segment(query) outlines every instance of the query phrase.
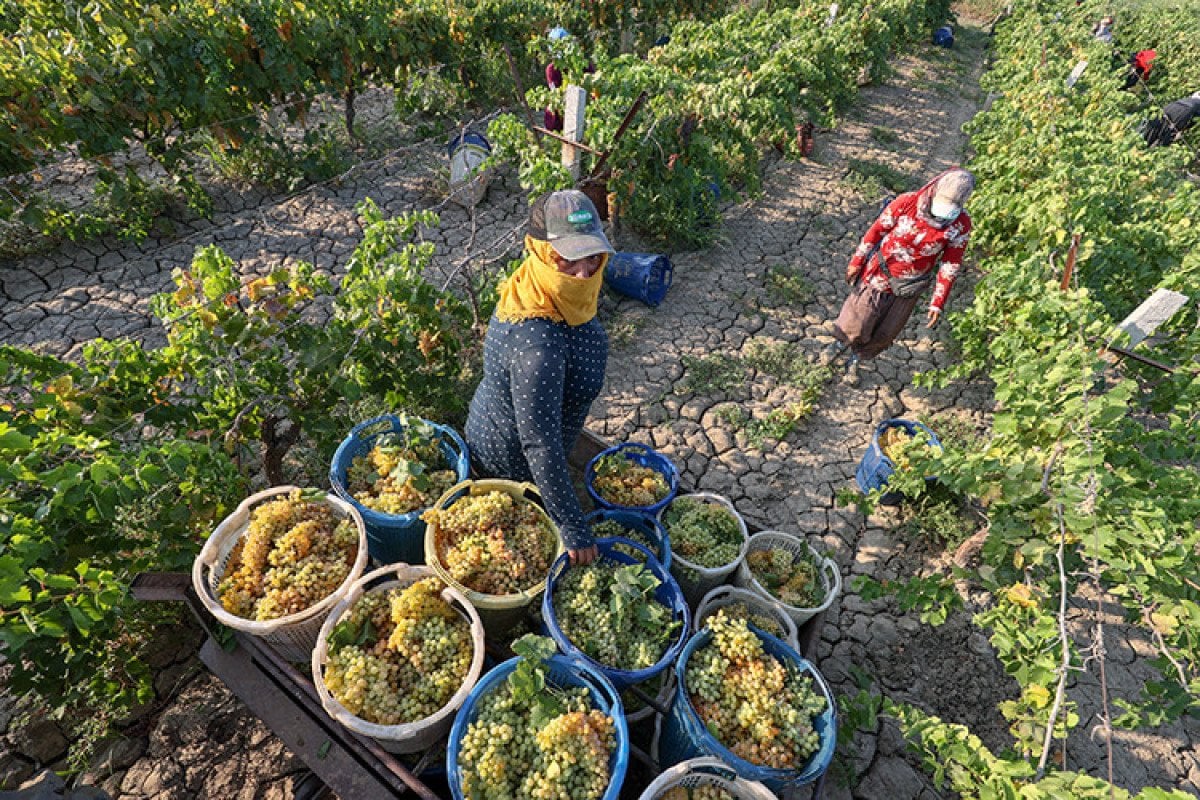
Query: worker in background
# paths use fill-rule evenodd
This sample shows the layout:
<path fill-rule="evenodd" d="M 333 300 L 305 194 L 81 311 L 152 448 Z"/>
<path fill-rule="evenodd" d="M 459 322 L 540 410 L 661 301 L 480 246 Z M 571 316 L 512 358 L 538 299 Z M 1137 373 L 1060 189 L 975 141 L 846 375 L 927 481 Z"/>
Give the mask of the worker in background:
<path fill-rule="evenodd" d="M 1113 26 L 1115 21 L 1112 16 L 1104 16 L 1093 29 L 1093 37 L 1101 41 L 1111 44 L 1113 40 Z"/>
<path fill-rule="evenodd" d="M 1150 147 L 1166 146 L 1181 140 L 1185 132 L 1189 130 L 1200 116 L 1200 91 L 1168 104 L 1159 118 L 1142 124 L 1141 133 Z"/>
<path fill-rule="evenodd" d="M 547 107 L 544 110 L 544 127 L 548 130 L 559 132 L 563 130 L 563 119 L 557 110 Z M 545 77 L 548 88 L 556 90 L 561 87 L 563 78 L 562 74 L 552 60 L 545 67 Z M 560 26 L 552 29 L 547 36 L 550 40 L 555 41 L 568 38 L 571 34 L 564 28 Z"/>

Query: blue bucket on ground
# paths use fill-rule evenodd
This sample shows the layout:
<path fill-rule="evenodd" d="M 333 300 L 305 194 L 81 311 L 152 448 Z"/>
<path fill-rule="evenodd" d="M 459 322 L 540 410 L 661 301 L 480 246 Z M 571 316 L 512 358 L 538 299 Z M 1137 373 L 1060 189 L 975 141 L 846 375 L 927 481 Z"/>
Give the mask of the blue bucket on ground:
<path fill-rule="evenodd" d="M 952 48 L 954 43 L 954 33 L 951 25 L 945 25 L 934 31 L 932 42 L 936 45 L 945 48 Z"/>
<path fill-rule="evenodd" d="M 639 670 L 622 670 L 597 662 L 572 643 L 559 626 L 553 603 L 554 593 L 558 583 L 570 566 L 568 553 L 561 554 L 551 567 L 542 603 L 542 616 L 549 635 L 568 658 L 580 661 L 604 675 L 619 690 L 649 680 L 670 667 L 683 648 L 690 630 L 691 612 L 680 587 L 668 570 L 645 548 L 633 541 L 621 538 L 600 538 L 597 542 L 601 558 L 623 565 L 638 563 L 638 558 L 613 549 L 617 543 L 632 547 L 644 555 L 644 566 L 661 582 L 654 595 L 656 600 L 671 610 L 673 620 L 683 624 L 674 640 L 655 665 Z"/>
<path fill-rule="evenodd" d="M 474 206 L 484 197 L 490 179 L 486 173 L 481 171 L 483 163 L 491 156 L 491 145 L 481 133 L 466 131 L 452 138 L 447 145 L 447 152 L 450 163 L 450 172 L 449 185 L 451 198 L 463 205 Z"/>
<path fill-rule="evenodd" d="M 902 419 L 888 419 L 877 426 L 867 450 L 860 461 L 856 471 L 856 483 L 863 494 L 885 487 L 896 466 L 886 455 L 879 444 L 879 438 L 886 430 L 896 427 L 902 428 L 912 437 L 920 430 L 927 434 L 931 446 L 941 448 L 941 442 L 930 429 L 921 423 Z M 904 499 L 900 492 L 886 492 L 880 498 L 879 502 L 885 505 L 897 505 Z M 936 481 L 936 476 L 926 477 L 927 482 Z"/>
<path fill-rule="evenodd" d="M 599 508 L 636 511 L 655 516 L 672 501 L 678 491 L 679 481 L 678 470 L 669 459 L 646 445 L 636 442 L 627 442 L 601 451 L 587 463 L 584 474 L 586 491 Z M 603 499 L 593 487 L 596 465 L 602 457 L 620 454 L 640 465 L 655 470 L 666 477 L 669 490 L 667 496 L 650 506 L 621 506 Z"/>
<path fill-rule="evenodd" d="M 762 641 L 765 652 L 777 658 L 787 666 L 812 677 L 815 689 L 825 697 L 827 709 L 814 719 L 814 727 L 819 739 L 819 748 L 801 770 L 785 770 L 756 765 L 735 755 L 712 735 L 693 707 L 686 688 L 686 668 L 692 655 L 711 641 L 713 632 L 707 628 L 701 629 L 688 641 L 675 665 L 676 689 L 669 714 L 664 715 L 658 750 L 658 763 L 663 769 L 693 758 L 713 755 L 733 768 L 741 778 L 762 782 L 777 794 L 814 782 L 828 769 L 836 746 L 837 734 L 837 720 L 836 707 L 830 687 L 814 666 L 781 640 L 750 625 Z"/>
<path fill-rule="evenodd" d="M 666 530 L 656 518 L 641 511 L 609 508 L 601 508 L 585 516 L 585 522 L 591 525 L 606 521 L 612 521 L 643 534 L 656 546 L 657 552 L 652 553 L 668 572 L 671 565 L 671 554 L 669 536 Z"/>
<path fill-rule="evenodd" d="M 365 421 L 354 427 L 335 452 L 329 476 L 330 484 L 335 494 L 355 507 L 362 516 L 366 529 L 369 555 L 380 565 L 401 562 L 416 565 L 425 563 L 424 552 L 425 523 L 419 518 L 424 508 L 402 515 L 387 514 L 366 507 L 353 498 L 346 485 L 348 470 L 354 458 L 369 453 L 379 435 L 401 433 L 407 428 L 403 420 L 395 415 L 387 414 Z M 440 442 L 441 450 L 450 469 L 455 470 L 459 483 L 469 477 L 469 462 L 467 446 L 458 433 L 448 426 L 421 420 L 433 428 Z"/>
<path fill-rule="evenodd" d="M 653 308 L 661 304 L 672 282 L 673 276 L 673 267 L 667 255 L 657 254 L 618 252 L 611 256 L 605 269 L 605 284 L 621 295 L 642 301 Z"/>
<path fill-rule="evenodd" d="M 547 683 L 561 689 L 584 687 L 590 692 L 593 707 L 613 718 L 616 745 L 610 761 L 610 783 L 601 800 L 617 800 L 627 771 L 630 749 L 629 733 L 620 696 L 610 682 L 600 673 L 588 666 L 556 654 L 548 659 Z M 447 747 L 447 778 L 454 800 L 466 800 L 462 790 L 461 770 L 458 759 L 461 742 L 469 726 L 477 716 L 477 706 L 484 697 L 503 683 L 515 669 L 520 659 L 513 657 L 488 672 L 473 689 L 458 712 L 450 732 Z"/>

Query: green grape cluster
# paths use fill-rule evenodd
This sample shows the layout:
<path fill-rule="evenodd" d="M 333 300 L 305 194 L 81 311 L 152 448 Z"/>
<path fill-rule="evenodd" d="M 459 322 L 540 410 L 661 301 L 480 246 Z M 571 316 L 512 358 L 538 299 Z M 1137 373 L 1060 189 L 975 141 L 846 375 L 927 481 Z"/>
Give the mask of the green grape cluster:
<path fill-rule="evenodd" d="M 365 507 L 385 514 L 400 515 L 430 506 L 457 482 L 457 474 L 451 469 L 445 468 L 446 459 L 435 436 L 429 435 L 418 441 L 405 441 L 392 433 L 377 437 L 370 451 L 354 458 L 347 471 L 347 488 L 355 499 Z"/>
<path fill-rule="evenodd" d="M 794 553 L 787 549 L 771 547 L 748 553 L 746 560 L 749 568 L 755 577 L 769 593 L 786 605 L 802 608 L 816 608 L 824 598 L 824 588 L 821 581 L 817 561 L 811 552 L 805 548 L 803 554 Z"/>
<path fill-rule="evenodd" d="M 751 607 L 746 603 L 739 601 L 722 606 L 721 609 L 732 619 L 741 619 L 778 638 L 784 637 L 786 632 L 783 626 L 776 617 Z M 707 616 L 704 624 L 707 625 Z"/>
<path fill-rule="evenodd" d="M 477 592 L 496 595 L 511 594 L 531 587 L 544 580 L 556 551 L 556 535 L 552 526 L 532 503 L 497 490 L 480 494 L 463 496 L 445 509 L 429 509 L 422 517 L 428 524 L 436 526 L 436 547 L 439 560 L 455 581 Z"/>
<path fill-rule="evenodd" d="M 719 785 L 713 784 L 705 784 L 700 786 L 690 787 L 676 786 L 669 789 L 664 793 L 657 796 L 654 800 L 738 800 L 735 796 Z"/>
<path fill-rule="evenodd" d="M 670 539 L 673 554 L 701 567 L 714 568 L 730 564 L 739 556 L 743 542 L 743 535 L 738 519 L 728 508 L 720 503 L 685 497 L 677 497 L 663 512 L 662 521 Z"/>
<path fill-rule="evenodd" d="M 395 725 L 421 720 L 442 708 L 461 687 L 469 669 L 475 650 L 469 624 L 440 594 L 445 585 L 438 578 L 426 578 L 402 588 L 396 587 L 363 595 L 353 604 L 330 636 L 329 656 L 323 677 L 330 694 L 355 716 L 376 724 Z"/>
<path fill-rule="evenodd" d="M 459 759 L 463 796 L 480 800 L 595 800 L 603 796 L 610 782 L 609 760 L 616 746 L 614 721 L 610 717 L 591 707 L 587 689 L 575 688 L 554 692 L 563 710 L 540 728 L 532 723 L 533 701 L 515 699 L 509 683 L 504 683 L 480 700 L 476 719 L 468 726 L 460 745 Z"/>
<path fill-rule="evenodd" d="M 340 587 L 350 573 L 358 553 L 359 533 L 353 521 L 343 517 L 326 502 L 305 498 L 299 489 L 286 495 L 267 501 L 252 509 L 248 527 L 230 553 L 222 579 L 218 582 L 217 594 L 223 608 L 234 615 L 256 621 L 265 621 L 299 613 L 325 599 Z"/>
<path fill-rule="evenodd" d="M 636 528 L 628 527 L 614 520 L 605 520 L 591 525 L 593 534 L 598 538 L 619 537 L 631 540 L 643 546 L 661 560 L 663 555 L 662 549 L 644 533 Z M 628 545 L 616 544 L 613 549 L 643 561 L 643 554 Z"/>
<path fill-rule="evenodd" d="M 682 623 L 672 619 L 672 611 L 654 598 L 654 593 L 662 583 L 641 564 L 624 565 L 602 558 L 587 565 L 570 567 L 558 581 L 552 598 L 556 617 L 563 634 L 576 646 L 594 660 L 606 666 L 629 671 L 650 668 L 661 660 Z"/>
<path fill-rule="evenodd" d="M 598 495 L 608 502 L 618 506 L 635 507 L 651 506 L 665 498 L 671 490 L 665 476 L 656 470 L 642 465 L 624 453 L 613 453 L 598 459 L 592 484 Z"/>
<path fill-rule="evenodd" d="M 814 717 L 826 710 L 826 699 L 813 688 L 812 678 L 786 666 L 763 649 L 762 642 L 744 620 L 732 619 L 719 609 L 706 623 L 712 632 L 712 640 L 694 653 L 686 670 L 686 687 L 692 703 L 701 719 L 716 738 L 736 755 L 754 764 L 780 769 L 799 770 L 819 748 L 819 738 L 813 726 Z"/>

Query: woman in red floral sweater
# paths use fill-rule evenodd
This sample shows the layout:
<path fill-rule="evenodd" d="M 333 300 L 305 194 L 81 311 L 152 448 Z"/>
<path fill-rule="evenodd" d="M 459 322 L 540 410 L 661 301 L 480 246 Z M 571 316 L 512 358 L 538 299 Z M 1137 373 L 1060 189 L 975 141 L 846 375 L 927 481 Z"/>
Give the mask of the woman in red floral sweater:
<path fill-rule="evenodd" d="M 974 187 L 974 177 L 966 170 L 956 168 L 944 172 L 917 191 L 902 194 L 890 203 L 867 231 L 849 263 L 846 273 L 847 282 L 855 286 L 842 308 L 833 328 L 840 345 L 831 349 L 823 359 L 827 364 L 848 347 L 851 351 L 846 380 L 856 381 L 859 359 L 873 359 L 889 346 L 903 329 L 925 289 L 934 286 L 927 314 L 927 328 L 936 325 L 942 314 L 950 289 L 959 273 L 972 225 L 963 207 Z"/>

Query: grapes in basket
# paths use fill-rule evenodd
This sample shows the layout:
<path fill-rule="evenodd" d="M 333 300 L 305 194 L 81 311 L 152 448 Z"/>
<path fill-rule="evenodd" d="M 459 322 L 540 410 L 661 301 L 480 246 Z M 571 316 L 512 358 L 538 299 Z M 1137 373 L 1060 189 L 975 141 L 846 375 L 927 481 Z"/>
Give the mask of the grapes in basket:
<path fill-rule="evenodd" d="M 711 733 L 727 748 L 742 759 L 761 766 L 793 770 L 801 769 L 819 748 L 819 738 L 813 726 L 813 718 L 825 710 L 826 699 L 813 688 L 812 679 L 765 652 L 758 636 L 749 630 L 745 621 L 732 619 L 719 609 L 706 623 L 713 633 L 710 642 L 693 654 L 686 670 L 686 688 L 693 706 Z"/>
<path fill-rule="evenodd" d="M 642 465 L 626 454 L 617 452 L 601 457 L 596 464 L 592 485 L 595 490 L 604 500 L 615 505 L 631 507 L 651 506 L 665 498 L 670 493 L 670 487 L 665 476 L 657 470 Z"/>
<path fill-rule="evenodd" d="M 818 563 L 812 552 L 805 548 L 802 555 L 781 547 L 768 547 L 747 553 L 746 562 L 753 575 L 771 595 L 787 605 L 800 608 L 816 608 L 824 598 L 824 587 L 821 581 Z"/>
<path fill-rule="evenodd" d="M 628 527 L 615 520 L 605 520 L 591 525 L 593 535 L 599 538 L 618 537 L 631 540 L 643 546 L 661 560 L 662 552 L 658 545 L 654 542 L 643 532 L 635 528 Z M 617 551 L 639 560 L 644 560 L 643 554 L 634 548 L 624 544 L 614 544 L 613 548 Z"/>
<path fill-rule="evenodd" d="M 499 491 L 492 491 L 481 494 L 461 497 L 445 509 L 430 509 L 422 517 L 427 523 L 436 524 L 436 546 L 439 560 L 454 580 L 476 592 L 495 595 L 511 594 L 532 587 L 544 580 L 556 552 L 556 533 L 537 507 L 530 502 Z"/>
<path fill-rule="evenodd" d="M 457 482 L 456 471 L 449 469 L 434 428 L 423 422 L 409 421 L 403 433 L 391 433 L 377 436 L 368 452 L 353 459 L 347 471 L 347 487 L 354 499 L 366 507 L 385 514 L 400 515 L 430 506 Z"/>
<path fill-rule="evenodd" d="M 256 621 L 266 621 L 298 613 L 322 601 L 339 588 L 349 575 L 357 556 L 359 533 L 354 521 L 341 515 L 324 500 L 325 493 L 296 491 L 256 505 L 251 511 L 249 525 L 231 551 L 222 577 L 217 586 L 217 595 L 224 609 L 234 615 Z"/>
<path fill-rule="evenodd" d="M 667 508 L 663 514 L 662 521 L 670 539 L 673 555 L 680 556 L 692 564 L 707 568 L 721 567 L 734 561 L 741 551 L 743 536 L 738 519 L 729 509 L 720 503 L 687 497 L 677 497 Z"/>
<path fill-rule="evenodd" d="M 707 784 L 693 787 L 674 786 L 656 798 L 656 800 L 738 800 L 734 796 L 722 787 L 712 784 Z"/>
<path fill-rule="evenodd" d="M 654 594 L 662 582 L 641 564 L 621 565 L 605 559 L 599 559 L 588 565 L 568 568 L 555 588 L 553 603 L 558 624 L 566 637 L 591 658 L 605 666 L 627 671 L 642 670 L 653 666 L 661 660 L 682 623 L 672 619 L 672 610 L 655 599 Z"/>
<path fill-rule="evenodd" d="M 720 607 L 729 618 L 743 620 L 757 627 L 761 630 L 778 638 L 783 638 L 786 634 L 785 629 L 773 615 L 754 608 L 744 602 L 736 601 Z M 707 624 L 707 616 L 702 627 Z"/>
<path fill-rule="evenodd" d="M 371 723 L 391 725 L 413 722 L 428 717 L 443 707 L 461 687 L 471 665 L 474 645 L 469 623 L 439 594 L 445 585 L 438 579 L 430 577 L 404 586 L 368 593 L 359 598 L 337 624 L 328 638 L 328 658 L 323 677 L 330 694 L 354 715 Z"/>
<path fill-rule="evenodd" d="M 591 706 L 589 692 L 581 687 L 560 689 L 551 686 L 543 660 L 556 652 L 552 640 L 527 635 L 512 645 L 522 659 L 507 680 L 478 701 L 477 715 L 464 734 L 458 756 L 464 797 L 474 798 L 510 798 L 514 800 L 535 800 L 565 798 L 572 800 L 594 800 L 603 796 L 611 781 L 609 760 L 616 747 L 614 719 Z"/>

